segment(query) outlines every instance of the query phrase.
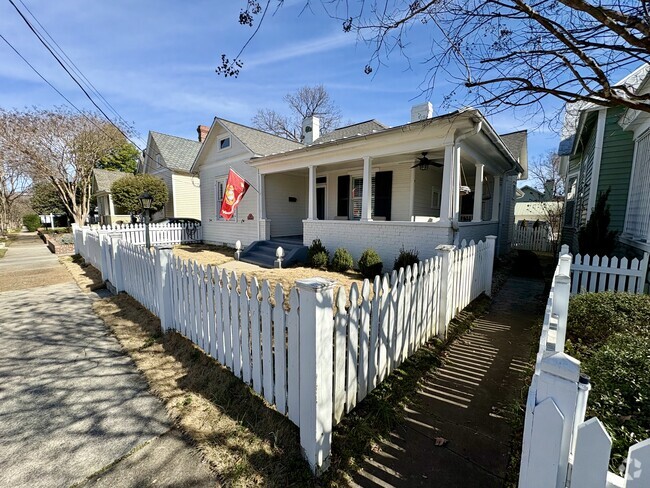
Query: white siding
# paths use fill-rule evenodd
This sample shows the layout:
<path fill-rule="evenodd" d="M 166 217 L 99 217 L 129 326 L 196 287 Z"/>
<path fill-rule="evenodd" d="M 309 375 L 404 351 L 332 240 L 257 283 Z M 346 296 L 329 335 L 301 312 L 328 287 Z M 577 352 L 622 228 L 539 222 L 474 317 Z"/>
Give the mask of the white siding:
<path fill-rule="evenodd" d="M 201 219 L 200 190 L 200 180 L 196 176 L 172 174 L 173 194 L 173 201 L 174 217 L 180 217 Z"/>
<path fill-rule="evenodd" d="M 413 215 L 419 216 L 440 217 L 440 210 L 439 206 L 434 209 L 431 205 L 432 188 L 435 188 L 439 194 L 441 194 L 442 180 L 442 168 L 429 167 L 429 170 L 424 171 L 417 169 L 413 170 L 414 176 L 414 196 Z"/>
<path fill-rule="evenodd" d="M 308 206 L 308 175 L 291 175 L 279 173 L 265 176 L 266 217 L 270 220 L 270 227 L 271 237 L 303 235 L 302 220 L 307 218 Z M 295 197 L 297 202 L 290 202 L 289 197 Z"/>
<path fill-rule="evenodd" d="M 204 243 L 233 245 L 238 239 L 245 246 L 258 239 L 259 228 L 258 193 L 250 187 L 238 208 L 237 217 L 229 221 L 218 220 L 218 210 L 216 206 L 215 183 L 218 177 L 225 180 L 231 168 L 257 188 L 258 183 L 257 170 L 246 163 L 252 155 L 238 140 L 231 138 L 231 147 L 226 150 L 218 150 L 217 145 L 221 136 L 226 133 L 219 127 L 215 125 L 214 129 L 221 129 L 216 133 L 217 137 L 211 138 L 205 143 L 210 145 L 205 147 L 201 156 L 200 176 L 201 184 L 201 211 Z M 249 213 L 254 219 L 248 220 Z"/>

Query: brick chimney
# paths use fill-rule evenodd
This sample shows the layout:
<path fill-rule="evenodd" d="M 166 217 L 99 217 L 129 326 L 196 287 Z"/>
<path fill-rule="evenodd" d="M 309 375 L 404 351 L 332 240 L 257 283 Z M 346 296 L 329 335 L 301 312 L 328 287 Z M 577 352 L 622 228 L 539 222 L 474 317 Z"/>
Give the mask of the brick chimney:
<path fill-rule="evenodd" d="M 198 137 L 198 141 L 203 143 L 207 136 L 210 128 L 208 126 L 200 125 L 197 127 Z"/>

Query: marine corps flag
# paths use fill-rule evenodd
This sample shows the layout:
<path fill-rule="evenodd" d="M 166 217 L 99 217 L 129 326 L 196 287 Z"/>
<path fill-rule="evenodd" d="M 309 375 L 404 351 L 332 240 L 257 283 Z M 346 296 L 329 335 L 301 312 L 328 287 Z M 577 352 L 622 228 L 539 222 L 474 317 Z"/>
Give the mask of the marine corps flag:
<path fill-rule="evenodd" d="M 247 181 L 231 169 L 230 169 L 224 192 L 220 214 L 225 220 L 230 220 L 233 216 L 237 207 L 244 196 L 250 185 Z"/>

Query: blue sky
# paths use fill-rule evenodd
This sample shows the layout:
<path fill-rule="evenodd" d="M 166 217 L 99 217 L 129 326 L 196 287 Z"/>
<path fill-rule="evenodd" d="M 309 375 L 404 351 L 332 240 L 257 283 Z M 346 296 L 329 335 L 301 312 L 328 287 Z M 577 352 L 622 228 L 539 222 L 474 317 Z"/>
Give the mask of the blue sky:
<path fill-rule="evenodd" d="M 252 30 L 237 23 L 242 0 L 180 2 L 171 0 L 141 1 L 22 0 L 74 62 L 113 106 L 139 133 L 142 147 L 149 129 L 194 139 L 198 124 L 209 125 L 215 115 L 248 125 L 258 108 L 284 109 L 283 96 L 302 86 L 323 83 L 342 110 L 343 120 L 355 122 L 375 118 L 389 125 L 408 123 L 411 106 L 429 99 L 437 108 L 452 85 L 440 79 L 433 94 L 422 96 L 420 87 L 426 76 L 426 67 L 417 62 L 426 54 L 428 35 L 427 27 L 417 26 L 410 37 L 411 66 L 398 54 L 389 57 L 388 64 L 369 76 L 362 72 L 371 55 L 371 48 L 357 41 L 355 35 L 342 33 L 340 22 L 326 17 L 318 1 L 301 14 L 306 0 L 286 0 L 283 7 L 267 20 L 243 56 L 245 65 L 238 79 L 218 77 L 214 72 L 222 53 L 236 54 Z M 0 1 L 0 32 L 50 81 L 79 107 L 91 109 L 91 104 L 24 24 L 9 2 Z M 48 107 L 65 103 L 0 39 L 0 106 L 6 108 L 33 106 Z M 536 129 L 537 121 L 523 119 L 510 111 L 487 117 L 500 133 L 528 128 L 529 134 L 529 160 L 556 148 L 559 136 L 547 130 Z M 549 111 L 557 110 L 559 103 L 548 107 Z M 21 9 L 26 10 L 19 0 L 14 0 Z"/>

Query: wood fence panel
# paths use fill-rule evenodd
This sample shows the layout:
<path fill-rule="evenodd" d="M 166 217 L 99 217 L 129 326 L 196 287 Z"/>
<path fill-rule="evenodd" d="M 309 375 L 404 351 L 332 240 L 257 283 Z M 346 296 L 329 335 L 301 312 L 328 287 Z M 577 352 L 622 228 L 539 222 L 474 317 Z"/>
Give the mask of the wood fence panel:
<path fill-rule="evenodd" d="M 229 277 L 226 270 L 222 270 L 221 276 L 222 290 L 222 309 L 223 325 L 224 347 L 224 361 L 222 364 L 228 367 L 232 372 L 233 368 L 232 330 L 230 306 L 230 295 L 231 291 L 229 283 Z"/>
<path fill-rule="evenodd" d="M 237 291 L 238 283 L 236 272 L 232 271 L 230 278 L 230 287 L 231 291 L 230 295 L 231 299 L 230 305 L 231 317 L 231 342 L 233 353 L 232 371 L 237 377 L 241 378 L 241 328 L 239 312 L 240 308 L 240 293 Z"/>
<path fill-rule="evenodd" d="M 264 397 L 269 403 L 273 403 L 274 387 L 273 375 L 272 332 L 272 307 L 270 301 L 271 296 L 269 282 L 265 280 L 262 285 L 261 321 L 262 335 L 262 374 L 264 393 Z"/>
<path fill-rule="evenodd" d="M 578 426 L 573 465 L 571 476 L 571 488 L 590 488 L 606 486 L 608 467 L 612 442 L 602 423 L 596 418 L 592 418 Z"/>
<path fill-rule="evenodd" d="M 250 299 L 248 295 L 248 288 L 246 276 L 242 274 L 239 284 L 240 292 L 240 312 L 241 334 L 242 366 L 242 380 L 249 385 L 251 381 L 251 354 L 250 331 L 250 316 L 249 311 L 250 303 Z"/>
<path fill-rule="evenodd" d="M 286 413 L 286 378 L 287 372 L 286 359 L 286 331 L 285 312 L 283 307 L 284 299 L 284 291 L 281 285 L 277 284 L 275 288 L 275 305 L 273 309 L 274 353 L 275 381 L 274 387 L 275 389 L 275 403 L 277 410 L 284 414 Z"/>
<path fill-rule="evenodd" d="M 262 378 L 262 366 L 261 343 L 260 322 L 261 318 L 259 294 L 259 290 L 257 278 L 253 277 L 251 280 L 251 298 L 250 303 L 251 325 L 251 346 L 252 368 L 252 376 L 253 388 L 258 394 L 262 394 L 263 389 Z"/>
<path fill-rule="evenodd" d="M 290 292 L 289 297 L 289 302 L 290 310 L 287 316 L 287 366 L 288 372 L 287 397 L 288 417 L 294 424 L 299 425 L 300 421 L 300 347 L 299 304 L 299 300 L 297 288 L 293 287 Z"/>
<path fill-rule="evenodd" d="M 370 340 L 371 304 L 369 299 L 370 289 L 370 284 L 368 280 L 364 279 L 361 290 L 360 323 L 359 357 L 358 370 L 358 402 L 362 401 L 368 393 L 369 379 L 369 353 Z"/>
<path fill-rule="evenodd" d="M 347 382 L 346 413 L 349 413 L 356 404 L 357 396 L 358 378 L 357 374 L 359 343 L 359 314 L 360 310 L 358 302 L 359 298 L 359 292 L 357 284 L 353 282 L 350 292 L 350 301 L 348 329 L 347 360 Z"/>
<path fill-rule="evenodd" d="M 370 335 L 368 363 L 368 394 L 377 386 L 377 365 L 378 351 L 379 329 L 380 324 L 379 319 L 379 305 L 381 280 L 379 276 L 375 276 L 373 284 L 373 295 L 371 311 Z"/>
<path fill-rule="evenodd" d="M 335 329 L 334 334 L 334 375 L 333 382 L 334 394 L 333 417 L 335 425 L 339 422 L 345 410 L 346 392 L 345 393 L 346 384 L 345 380 L 346 366 L 346 356 L 348 315 L 345 307 L 347 299 L 344 287 L 340 287 L 337 292 L 336 299 Z"/>

